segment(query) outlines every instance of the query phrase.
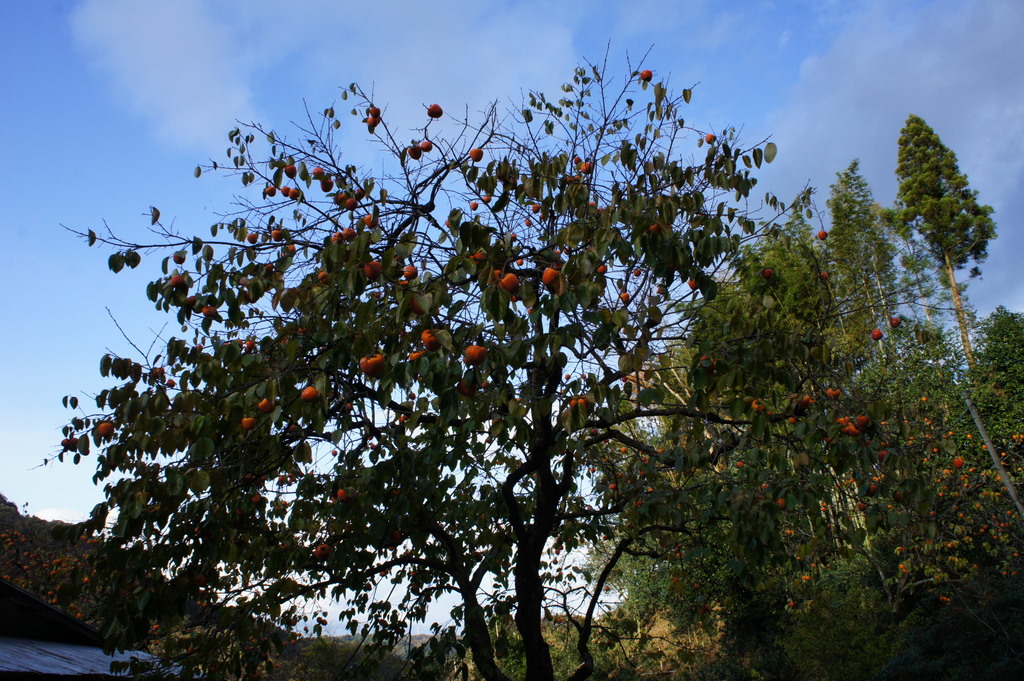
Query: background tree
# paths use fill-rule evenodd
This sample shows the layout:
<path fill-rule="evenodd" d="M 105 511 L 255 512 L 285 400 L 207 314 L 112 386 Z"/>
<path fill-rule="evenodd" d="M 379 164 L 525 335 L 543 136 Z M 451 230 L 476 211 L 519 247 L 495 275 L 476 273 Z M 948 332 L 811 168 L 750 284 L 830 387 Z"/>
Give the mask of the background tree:
<path fill-rule="evenodd" d="M 887 541 L 886 535 L 916 537 L 927 535 L 936 490 L 925 484 L 934 467 L 927 464 L 936 428 L 916 421 L 905 426 L 911 437 L 876 426 L 904 421 L 887 403 L 885 390 L 872 390 L 864 377 L 883 354 L 881 345 L 871 341 L 869 326 L 862 327 L 859 342 L 842 320 L 864 316 L 871 290 L 855 289 L 851 296 L 833 296 L 832 277 L 821 277 L 825 251 L 801 213 L 793 213 L 785 224 L 742 249 L 728 277 L 721 276 L 719 297 L 741 301 L 755 329 L 772 330 L 768 344 L 785 348 L 772 354 L 715 299 L 699 310 L 691 341 L 690 362 L 715 369 L 708 379 L 730 385 L 729 374 L 718 371 L 718 361 L 759 354 L 766 367 L 736 383 L 737 399 L 773 419 L 776 414 L 794 425 L 793 433 L 815 434 L 814 447 L 776 435 L 768 449 L 767 456 L 790 460 L 792 475 L 782 475 L 773 467 L 754 467 L 749 476 L 721 470 L 697 470 L 689 481 L 690 490 L 702 483 L 737 503 L 746 498 L 785 510 L 776 520 L 781 542 L 773 542 L 773 562 L 737 570 L 729 539 L 743 525 L 707 506 L 701 527 L 666 547 L 651 543 L 616 576 L 615 585 L 626 595 L 622 606 L 604 620 L 646 672 L 657 673 L 652 661 L 673 661 L 669 668 L 688 669 L 694 678 L 748 677 L 797 678 L 795 669 L 808 669 L 808 677 L 843 678 L 850 666 L 829 654 L 797 660 L 811 649 L 793 637 L 809 640 L 822 620 L 840 616 L 841 609 L 865 601 L 878 630 L 890 627 L 921 576 L 894 557 L 899 541 Z M 650 437 L 661 443 L 704 441 L 709 452 L 740 446 L 744 434 L 721 426 L 682 433 L 668 417 Z M 813 351 L 830 362 L 804 365 L 791 359 L 801 351 L 785 343 L 786 331 L 798 338 L 814 338 Z M 655 375 L 669 394 L 691 400 L 693 372 L 681 379 L 669 371 Z M 858 592 L 845 600 L 826 585 L 834 571 L 859 582 Z M 883 448 L 857 467 L 849 467 L 841 452 L 863 447 L 873 440 Z M 850 648 L 847 635 L 829 641 L 832 653 Z M 874 655 L 864 660 L 865 669 L 875 669 L 885 661 Z M 886 333 L 914 336 L 912 329 L 886 326 Z M 718 389 L 716 398 L 728 405 L 729 389 Z M 788 614 L 798 612 L 802 617 L 791 623 Z"/>
<path fill-rule="evenodd" d="M 894 407 L 887 416 L 903 426 L 884 440 L 875 467 L 833 477 L 834 492 L 820 511 L 823 523 L 788 509 L 780 518 L 782 534 L 795 539 L 782 547 L 772 570 L 760 570 L 754 590 L 730 570 L 726 538 L 714 539 L 714 532 L 729 533 L 729 523 L 706 523 L 698 537 L 681 538 L 672 554 L 642 556 L 620 565 L 614 584 L 624 597 L 622 605 L 602 621 L 623 641 L 622 658 L 632 660 L 636 673 L 621 678 L 644 678 L 664 670 L 664 662 L 682 678 L 847 678 L 852 668 L 865 677 L 883 668 L 898 669 L 927 650 L 905 650 L 908 635 L 912 647 L 925 645 L 933 620 L 949 620 L 948 608 L 966 608 L 985 621 L 1007 616 L 1013 601 L 983 604 L 976 596 L 982 585 L 996 593 L 1019 590 L 1020 549 L 1024 541 L 1016 528 L 1015 513 L 995 475 L 985 467 L 985 458 L 959 396 L 956 376 L 963 373 L 953 337 L 939 330 L 906 326 L 888 330 L 885 351 L 877 346 L 856 372 L 835 375 L 843 395 L 840 400 L 828 400 L 831 414 L 854 413 L 886 396 Z M 1013 658 L 1012 628 L 981 628 L 958 639 L 955 645 L 991 648 L 1004 644 L 1000 665 Z M 1003 439 L 1013 462 L 1018 436 Z M 853 519 L 849 525 L 828 525 L 835 517 Z M 815 464 L 813 476 L 828 470 Z M 802 307 L 812 310 L 816 297 Z"/>
<path fill-rule="evenodd" d="M 900 135 L 897 174 L 899 185 L 894 215 L 898 225 L 906 233 L 914 233 L 921 238 L 937 264 L 951 294 L 965 355 L 969 366 L 975 365 L 961 285 L 957 281 L 956 272 L 975 262 L 969 272 L 969 277 L 979 276 L 978 266 L 987 256 L 987 244 L 996 235 L 995 224 L 991 218 L 992 208 L 978 203 L 977 192 L 969 187 L 967 177 L 960 172 L 955 154 L 942 143 L 938 136 L 921 117 L 910 115 Z"/>
<path fill-rule="evenodd" d="M 851 338 L 845 348 L 863 347 L 862 339 L 874 329 L 885 324 L 896 312 L 905 297 L 899 289 L 894 240 L 866 181 L 860 172 L 859 161 L 854 159 L 846 169 L 838 173 L 836 182 L 831 186 L 827 205 L 831 219 L 830 228 L 826 233 L 824 263 L 834 295 L 838 298 L 837 307 L 843 311 L 838 322 Z"/>
<path fill-rule="evenodd" d="M 777 562 L 773 571 L 760 571 L 755 592 L 729 573 L 727 556 L 700 542 L 716 531 L 729 533 L 728 522 L 706 524 L 700 537 L 678 541 L 675 556 L 652 554 L 626 563 L 614 582 L 625 598 L 606 623 L 646 621 L 635 633 L 625 626 L 619 636 L 646 645 L 645 656 L 636 653 L 638 679 L 660 671 L 656 661 L 670 659 L 691 678 L 847 678 L 852 668 L 867 677 L 900 654 L 907 632 L 916 632 L 936 606 L 951 603 L 980 580 L 1016 580 L 1022 538 L 1015 532 L 1014 514 L 996 477 L 986 469 L 974 427 L 957 388 L 966 372 L 957 345 L 942 328 L 900 317 L 897 325 L 884 324 L 885 343 L 866 343 L 867 326 L 858 345 L 850 324 L 871 307 L 872 291 L 857 287 L 844 296 L 830 265 L 827 286 L 812 284 L 842 239 L 814 239 L 802 215 L 792 215 L 785 225 L 743 249 L 736 262 L 737 282 L 721 281 L 722 297 L 743 288 L 769 296 L 780 318 L 779 326 L 819 331 L 831 355 L 830 391 L 809 391 L 839 423 L 887 402 L 885 416 L 900 427 L 883 438 L 876 465 L 861 470 L 832 472 L 832 493 L 814 495 L 825 501 L 818 516 L 788 511 L 780 519 L 784 534 L 795 539 L 779 553 L 801 559 Z M 722 334 L 713 303 L 702 309 L 694 333 Z M 896 248 L 886 248 L 891 282 L 901 280 Z M 769 279 L 749 277 L 767 264 L 774 271 Z M 815 464 L 817 483 L 829 468 Z M 873 324 L 889 321 L 883 307 Z M 1007 328 L 1004 332 L 1010 348 L 1016 335 Z M 826 376 L 818 374 L 810 384 L 824 385 Z M 1017 443 L 1015 436 L 1004 438 L 1001 447 Z M 699 640 L 700 655 L 686 657 Z M 661 373 L 658 379 L 677 381 L 671 374 Z M 669 387 L 671 394 L 686 394 L 685 389 Z M 775 440 L 775 451 L 784 451 L 785 443 Z M 761 490 L 773 486 L 763 477 Z M 756 380 L 746 386 L 755 395 Z M 708 629 L 718 635 L 700 637 Z M 892 298 L 906 305 L 906 296 Z"/>
<path fill-rule="evenodd" d="M 453 656 L 488 681 L 552 679 L 567 659 L 563 677 L 581 681 L 595 672 L 594 646 L 614 642 L 600 623 L 614 566 L 626 555 L 662 556 L 714 523 L 733 578 L 750 584 L 787 542 L 807 541 L 803 556 L 827 539 L 828 528 L 862 532 L 860 520 L 818 510 L 848 475 L 866 483 L 885 433 L 883 406 L 861 403 L 867 420 L 851 428 L 852 412 L 831 390 L 837 375 L 816 322 L 802 327 L 779 303 L 779 282 L 767 268 L 733 263 L 739 248 L 790 209 L 769 195 L 761 224 L 743 210 L 756 181 L 750 172 L 776 154 L 772 143 L 742 148 L 729 130 L 719 135 L 686 127 L 681 114 L 692 93 L 673 96 L 645 70 L 613 85 L 598 68 L 579 68 L 557 102 L 533 92 L 518 112 L 451 124 L 438 104 L 427 107 L 410 140 L 390 128 L 387 113 L 352 85 L 355 117 L 380 146 L 383 172 L 373 176 L 342 162 L 333 135 L 343 124 L 331 107 L 300 133 L 301 144 L 256 125 L 231 131 L 232 168 L 250 195 L 205 238 L 171 232 L 152 214 L 165 239 L 145 245 L 89 232 L 87 239 L 115 245 L 110 268 L 138 267 L 145 252 L 167 247 L 162 276 L 147 287 L 149 299 L 178 318 L 188 338 L 170 338 L 154 357 L 103 357 L 100 370 L 115 383 L 66 428 L 77 460 L 98 448 L 97 472 L 108 497 L 79 529 L 101 538 L 95 562 L 104 575 L 105 632 L 113 646 L 133 646 L 156 623 L 181 630 L 161 643 L 182 673 L 211 677 L 257 669 L 304 618 L 318 635 L 327 610 L 303 611 L 311 601 L 339 600 L 342 624 L 384 657 L 440 595 L 453 592 L 459 603 L 409 660 L 425 676 Z M 782 517 L 791 511 L 806 519 L 806 531 L 794 540 L 782 535 Z M 674 392 L 659 387 L 661 374 L 684 377 Z M 553 659 L 548 639 L 557 634 L 568 656 Z M 368 653 L 349 672 L 355 675 L 376 662 Z M 723 287 L 714 272 L 731 272 L 732 283 Z"/>
<path fill-rule="evenodd" d="M 752 293 L 768 293 L 778 305 L 778 313 L 784 316 L 794 330 L 807 328 L 809 324 L 827 325 L 835 321 L 827 318 L 834 305 L 828 290 L 831 273 L 827 272 L 820 253 L 815 250 L 815 241 L 805 214 L 805 209 L 802 205 L 794 208 L 787 217 L 786 221 L 765 238 L 745 244 L 737 258 L 737 268 L 741 274 L 738 281 L 729 282 L 732 287 L 745 288 Z M 772 271 L 770 277 L 763 276 L 766 270 Z M 825 327 L 821 326 L 817 330 L 822 333 Z"/>
<path fill-rule="evenodd" d="M 973 383 L 972 396 L 979 408 L 986 417 L 986 426 L 990 429 L 992 437 L 1003 443 L 1014 441 L 1024 427 L 1024 361 L 1021 355 L 1024 344 L 1024 314 L 1012 311 L 1000 306 L 978 324 L 975 337 L 977 362 Z"/>

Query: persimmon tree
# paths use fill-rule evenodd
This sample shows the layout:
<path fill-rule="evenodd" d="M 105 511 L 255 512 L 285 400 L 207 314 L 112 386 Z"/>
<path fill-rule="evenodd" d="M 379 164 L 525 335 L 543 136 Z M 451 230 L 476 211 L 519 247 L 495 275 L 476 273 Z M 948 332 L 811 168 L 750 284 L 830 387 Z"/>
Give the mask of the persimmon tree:
<path fill-rule="evenodd" d="M 875 466 L 877 418 L 865 416 L 858 429 L 836 424 L 828 352 L 813 326 L 778 325 L 769 274 L 730 267 L 734 254 L 790 209 L 772 196 L 756 198 L 754 170 L 775 157 L 774 143 L 742 146 L 732 131 L 697 130 L 683 119 L 691 91 L 673 94 L 645 70 L 615 82 L 599 68 L 581 67 L 556 101 L 532 92 L 519 110 L 458 121 L 436 104 L 415 113 L 423 127 L 404 133 L 389 124 L 390 112 L 354 85 L 342 93 L 381 157 L 374 175 L 346 162 L 335 136 L 346 123 L 332 107 L 289 138 L 255 124 L 231 131 L 227 170 L 242 181 L 239 209 L 202 236 L 174 232 L 152 214 L 157 240 L 145 244 L 89 231 L 88 240 L 114 246 L 110 268 L 138 267 L 144 254 L 163 251 L 162 272 L 146 289 L 151 302 L 180 321 L 183 335 L 161 340 L 158 355 L 102 358 L 101 370 L 113 383 L 65 429 L 76 459 L 93 452 L 106 497 L 80 529 L 100 537 L 96 568 L 106 575 L 105 632 L 112 647 L 134 645 L 156 625 L 177 627 L 162 651 L 183 673 L 209 677 L 258 670 L 304 620 L 318 634 L 328 620 L 309 604 L 337 600 L 342 625 L 383 654 L 405 637 L 439 597 L 450 593 L 457 603 L 447 623 L 434 624 L 432 642 L 413 651 L 409 663 L 429 678 L 439 659 L 456 659 L 487 680 L 556 678 L 548 642 L 549 618 L 562 620 L 573 637 L 574 664 L 562 677 L 583 680 L 594 672 L 593 646 L 604 641 L 609 575 L 623 555 L 664 547 L 724 520 L 737 574 L 777 550 L 781 514 L 819 506 L 836 476 Z M 661 371 L 683 377 L 686 388 L 671 395 L 658 385 Z M 753 276 L 754 284 L 719 294 L 720 281 Z M 503 662 L 512 646 L 523 653 L 522 667 Z M 654 423 L 669 423 L 673 432 L 656 442 Z M 692 334 L 700 318 L 718 325 Z"/>

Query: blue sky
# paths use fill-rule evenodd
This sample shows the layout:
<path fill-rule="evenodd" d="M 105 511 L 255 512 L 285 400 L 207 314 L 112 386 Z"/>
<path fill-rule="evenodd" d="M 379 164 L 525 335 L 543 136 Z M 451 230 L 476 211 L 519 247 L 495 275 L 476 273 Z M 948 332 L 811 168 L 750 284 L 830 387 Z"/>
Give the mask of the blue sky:
<path fill-rule="evenodd" d="M 579 61 L 605 59 L 620 73 L 649 51 L 645 65 L 678 89 L 698 83 L 688 121 L 710 130 L 735 125 L 750 143 L 769 137 L 779 145 L 779 157 L 761 180 L 781 196 L 792 195 L 806 183 L 821 188 L 821 205 L 835 174 L 857 157 L 880 203 L 895 197 L 896 141 L 908 113 L 923 116 L 955 153 L 982 201 L 993 206 L 1000 236 L 992 245 L 982 281 L 972 282 L 967 294 L 982 315 L 999 305 L 1024 311 L 1024 283 L 1015 271 L 1024 240 L 1017 224 L 1024 208 L 1024 4 L 1018 0 L 737 0 L 609 1 L 591 0 L 493 2 L 399 0 L 355 5 L 324 0 L 286 3 L 257 0 L 35 0 L 8 4 L 0 30 L 0 144 L 7 162 L 0 166 L 4 260 L 2 272 L 5 333 L 0 334 L 0 427 L 3 433 L 1 493 L 39 515 L 68 517 L 85 512 L 102 497 L 87 465 L 37 466 L 61 440 L 60 428 L 71 415 L 59 404 L 63 395 L 91 396 L 104 387 L 97 370 L 103 352 L 132 352 L 117 326 L 145 350 L 156 333 L 174 334 L 178 327 L 145 300 L 144 285 L 159 273 L 159 257 L 144 258 L 140 271 L 115 275 L 106 270 L 107 251 L 88 248 L 62 227 L 103 230 L 104 224 L 127 238 L 146 240 L 148 206 L 155 205 L 181 231 L 203 233 L 231 203 L 237 183 L 213 176 L 191 177 L 195 164 L 223 158 L 229 129 L 240 119 L 286 130 L 289 122 L 335 102 L 339 87 L 354 81 L 374 90 L 396 120 L 430 102 L 474 113 L 493 100 L 514 104 L 527 89 L 555 92 Z M 355 156 L 369 148 L 356 137 L 346 140 Z"/>

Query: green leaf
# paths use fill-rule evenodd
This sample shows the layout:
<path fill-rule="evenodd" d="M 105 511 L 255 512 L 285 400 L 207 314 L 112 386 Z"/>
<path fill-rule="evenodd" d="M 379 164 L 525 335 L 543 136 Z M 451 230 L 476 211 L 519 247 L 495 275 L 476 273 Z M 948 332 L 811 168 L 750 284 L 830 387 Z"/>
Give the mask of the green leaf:
<path fill-rule="evenodd" d="M 660 402 L 663 400 L 663 394 L 660 388 L 652 386 L 644 388 L 638 393 L 637 398 L 638 402 L 642 404 L 648 404 Z"/>
<path fill-rule="evenodd" d="M 190 459 L 194 461 L 200 461 L 208 458 L 213 455 L 215 448 L 213 440 L 208 437 L 200 437 L 189 449 L 188 454 Z"/>
<path fill-rule="evenodd" d="M 642 368 L 643 360 L 637 353 L 625 353 L 619 356 L 618 363 L 619 370 L 623 373 L 628 374 L 632 373 Z"/>
<path fill-rule="evenodd" d="M 446 350 L 452 351 L 453 346 L 452 337 L 449 331 L 441 329 L 436 329 L 434 332 L 437 339 Z"/>
<path fill-rule="evenodd" d="M 488 286 L 482 297 L 481 306 L 486 313 L 494 320 L 501 320 L 504 316 L 507 305 L 503 302 L 501 292 L 499 288 L 495 286 Z"/>
<path fill-rule="evenodd" d="M 767 163 L 771 163 L 775 159 L 777 152 L 777 148 L 776 143 L 770 142 L 765 145 L 764 152 L 764 158 Z"/>
<path fill-rule="evenodd" d="M 167 475 L 168 489 L 172 495 L 179 495 L 184 488 L 185 484 L 185 476 L 179 471 L 173 469 L 168 471 Z"/>
<path fill-rule="evenodd" d="M 210 474 L 205 470 L 199 470 L 192 473 L 188 480 L 189 489 L 195 494 L 199 495 L 209 489 L 210 483 Z"/>
<path fill-rule="evenodd" d="M 496 213 L 501 211 L 505 209 L 509 202 L 510 198 L 510 193 L 506 191 L 502 193 L 494 203 L 492 207 L 492 211 Z"/>

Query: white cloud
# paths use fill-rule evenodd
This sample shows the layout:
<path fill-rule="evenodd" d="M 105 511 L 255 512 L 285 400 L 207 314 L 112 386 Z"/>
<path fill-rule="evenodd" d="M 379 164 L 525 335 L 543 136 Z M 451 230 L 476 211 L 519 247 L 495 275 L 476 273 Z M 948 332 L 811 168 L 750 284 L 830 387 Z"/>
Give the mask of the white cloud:
<path fill-rule="evenodd" d="M 572 25 L 561 19 L 558 9 L 540 21 L 536 3 L 493 5 L 450 0 L 429 3 L 411 2 L 382 3 L 359 19 L 358 28 L 348 29 L 353 19 L 350 10 L 336 3 L 317 3 L 318 25 L 309 32 L 304 61 L 313 66 L 303 69 L 301 76 L 310 83 L 309 90 L 328 89 L 355 81 L 366 89 L 375 88 L 382 102 L 389 106 L 388 120 L 409 126 L 423 124 L 423 106 L 438 101 L 452 114 L 461 116 L 466 105 L 471 116 L 496 98 L 516 97 L 523 88 L 555 89 L 570 75 L 577 58 L 574 50 Z"/>
<path fill-rule="evenodd" d="M 209 153 L 226 146 L 226 132 L 237 118 L 251 115 L 253 108 L 244 66 L 244 55 L 248 54 L 226 27 L 209 14 L 208 5 L 197 0 L 177 0 L 172 3 L 151 3 L 134 0 L 85 0 L 72 15 L 72 27 L 77 42 L 98 68 L 112 80 L 116 96 L 135 112 L 153 121 L 160 137 L 175 145 L 196 146 Z"/>
<path fill-rule="evenodd" d="M 733 4 L 704 0 L 677 0 L 667 3 L 662 0 L 637 0 L 627 3 L 614 1 L 598 3 L 599 7 L 588 6 L 578 8 L 582 12 L 592 12 L 596 16 L 604 19 L 604 32 L 613 31 L 623 39 L 648 40 L 652 42 L 686 41 L 686 49 L 716 50 L 727 47 L 736 37 L 737 31 L 741 31 L 743 15 L 749 9 L 737 10 Z"/>
<path fill-rule="evenodd" d="M 873 3 L 850 21 L 826 53 L 809 58 L 802 64 L 800 80 L 787 106 L 777 113 L 772 127 L 785 151 L 779 158 L 788 180 L 799 179 L 801 171 L 829 184 L 834 174 L 858 156 L 880 199 L 889 200 L 895 195 L 896 140 L 908 114 L 921 115 L 960 157 L 961 165 L 975 184 L 987 188 L 983 201 L 1002 202 L 1016 189 L 1015 170 L 1024 164 L 1024 74 L 1018 65 L 1024 62 L 1024 41 L 1019 41 L 1018 28 L 1024 24 L 1024 4 L 1011 1 L 979 1 L 969 3 L 944 1 L 903 13 L 899 8 L 908 3 Z"/>
<path fill-rule="evenodd" d="M 577 59 L 573 44 L 573 18 L 556 6 L 545 7 L 546 19 L 538 19 L 544 3 L 532 2 L 490 7 L 461 0 L 379 3 L 370 9 L 321 0 L 290 7 L 266 0 L 229 0 L 216 4 L 182 0 L 171 3 L 142 3 L 135 0 L 84 0 L 72 16 L 75 39 L 113 85 L 116 96 L 135 112 L 153 122 L 160 137 L 173 143 L 200 147 L 203 152 L 219 156 L 226 145 L 225 133 L 237 120 L 262 122 L 284 130 L 287 120 L 268 120 L 274 114 L 301 120 L 303 98 L 315 112 L 337 97 L 337 89 L 356 81 L 369 91 L 375 88 L 393 111 L 389 117 L 404 137 L 411 126 L 423 124 L 422 105 L 440 101 L 452 114 L 461 114 L 466 105 L 471 117 L 495 99 L 518 95 L 525 87 L 553 91 L 570 76 Z"/>
<path fill-rule="evenodd" d="M 75 523 L 83 521 L 88 517 L 88 514 L 82 512 L 74 509 L 58 508 L 45 508 L 34 514 L 36 517 L 50 521 L 60 521 L 70 523 Z"/>

